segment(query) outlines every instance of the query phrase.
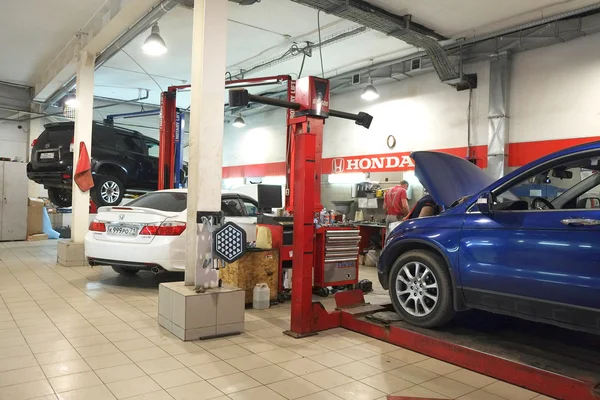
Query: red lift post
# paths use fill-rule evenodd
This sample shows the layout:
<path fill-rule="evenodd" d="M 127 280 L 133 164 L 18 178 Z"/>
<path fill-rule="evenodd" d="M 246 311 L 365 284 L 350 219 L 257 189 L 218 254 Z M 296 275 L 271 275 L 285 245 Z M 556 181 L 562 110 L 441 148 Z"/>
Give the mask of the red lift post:
<path fill-rule="evenodd" d="M 315 242 L 316 236 L 315 217 L 322 209 L 321 200 L 321 173 L 322 147 L 324 120 L 330 116 L 353 120 L 359 125 L 369 128 L 372 117 L 366 113 L 352 114 L 329 109 L 329 80 L 313 77 L 305 77 L 295 82 L 295 101 L 285 101 L 248 94 L 244 89 L 230 91 L 230 105 L 246 106 L 250 101 L 294 110 L 293 116 L 289 119 L 287 176 L 289 180 L 288 185 L 287 207 L 294 212 L 293 266 L 292 285 L 291 326 L 288 334 L 295 337 L 313 335 L 320 331 L 340 326 L 340 311 L 328 313 L 320 302 L 312 303 L 313 271 L 315 263 Z"/>

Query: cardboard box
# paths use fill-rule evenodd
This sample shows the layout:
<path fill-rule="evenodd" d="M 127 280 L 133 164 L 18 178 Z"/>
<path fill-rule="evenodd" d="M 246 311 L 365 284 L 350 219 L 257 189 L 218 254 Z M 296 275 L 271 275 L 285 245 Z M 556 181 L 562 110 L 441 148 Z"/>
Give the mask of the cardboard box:
<path fill-rule="evenodd" d="M 38 234 L 43 232 L 43 219 L 44 201 L 40 199 L 30 198 L 28 200 L 27 232 L 27 236 L 31 235 Z"/>
<path fill-rule="evenodd" d="M 48 240 L 48 235 L 43 233 L 39 233 L 41 234 L 37 234 L 29 235 L 27 239 L 29 241 L 33 241 Z"/>

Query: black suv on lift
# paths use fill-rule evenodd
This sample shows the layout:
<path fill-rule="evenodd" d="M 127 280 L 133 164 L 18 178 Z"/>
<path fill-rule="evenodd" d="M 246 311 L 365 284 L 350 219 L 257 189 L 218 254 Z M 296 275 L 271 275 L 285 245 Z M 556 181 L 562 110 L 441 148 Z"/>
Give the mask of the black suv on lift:
<path fill-rule="evenodd" d="M 143 192 L 156 190 L 158 186 L 158 167 L 159 142 L 136 131 L 94 122 L 92 129 L 91 167 L 95 185 L 91 192 L 92 199 L 97 206 L 118 205 L 126 192 Z M 45 125 L 45 131 L 32 143 L 31 160 L 27 166 L 27 174 L 29 179 L 43 185 L 48 191 L 50 200 L 59 207 L 71 207 L 71 199 L 73 168 L 74 134 L 74 122 L 62 122 Z"/>

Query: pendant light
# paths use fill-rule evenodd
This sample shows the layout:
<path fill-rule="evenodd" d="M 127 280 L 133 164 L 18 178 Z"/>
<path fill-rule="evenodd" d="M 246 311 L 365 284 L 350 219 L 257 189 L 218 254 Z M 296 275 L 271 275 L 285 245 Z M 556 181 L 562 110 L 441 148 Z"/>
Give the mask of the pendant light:
<path fill-rule="evenodd" d="M 165 43 L 163 39 L 160 34 L 158 23 L 156 23 L 152 26 L 151 33 L 145 41 L 142 47 L 142 50 L 145 54 L 153 56 L 158 56 L 162 55 L 167 52 L 167 48 Z"/>

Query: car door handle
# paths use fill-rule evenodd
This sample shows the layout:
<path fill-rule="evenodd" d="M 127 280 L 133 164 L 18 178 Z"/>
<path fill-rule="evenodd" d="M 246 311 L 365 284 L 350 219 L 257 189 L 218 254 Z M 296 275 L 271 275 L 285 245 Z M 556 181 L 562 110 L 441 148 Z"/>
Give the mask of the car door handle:
<path fill-rule="evenodd" d="M 600 220 L 583 218 L 568 218 L 570 219 L 565 219 L 561 220 L 561 223 L 565 225 L 572 226 L 591 226 L 600 225 Z"/>

